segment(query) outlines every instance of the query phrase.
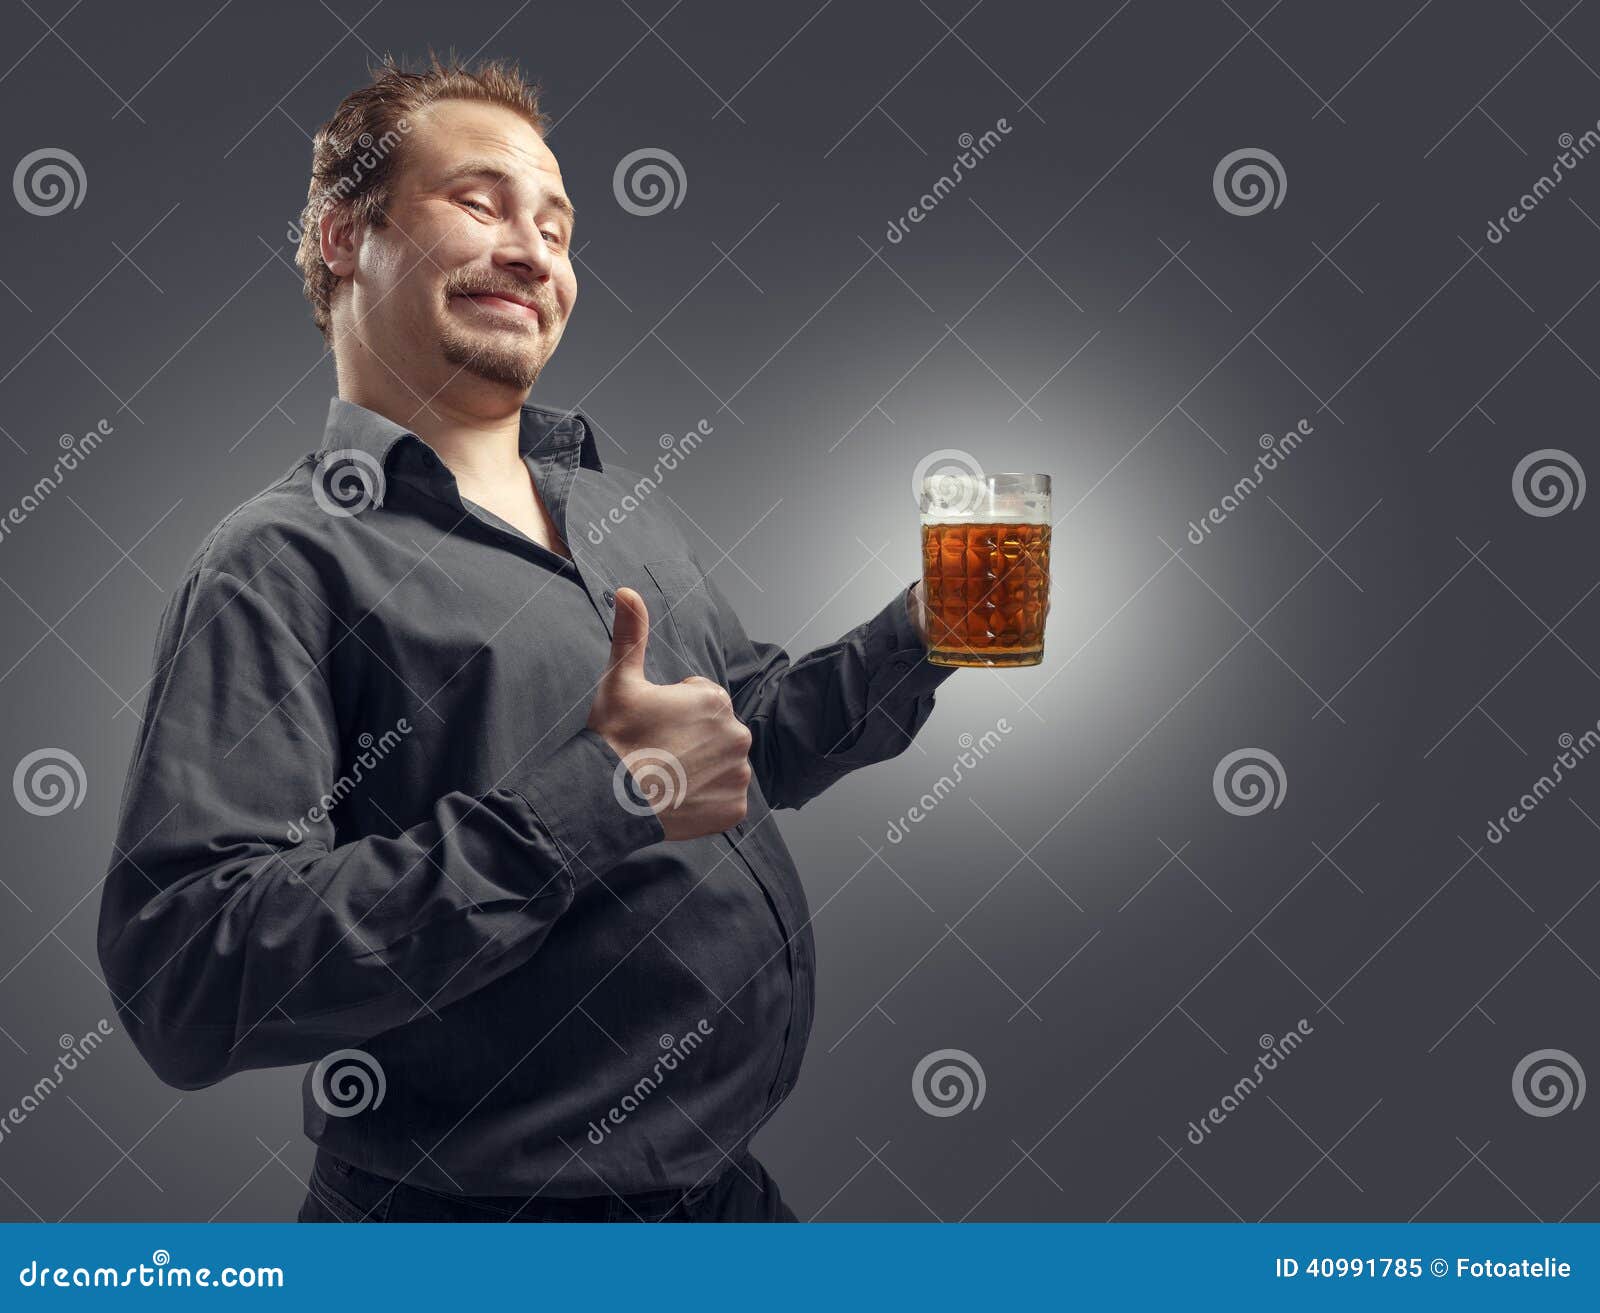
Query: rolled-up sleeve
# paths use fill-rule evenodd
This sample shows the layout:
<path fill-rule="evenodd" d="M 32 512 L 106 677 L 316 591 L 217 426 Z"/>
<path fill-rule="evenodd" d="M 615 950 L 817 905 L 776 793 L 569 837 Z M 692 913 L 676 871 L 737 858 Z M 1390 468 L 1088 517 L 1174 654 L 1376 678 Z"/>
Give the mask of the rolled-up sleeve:
<path fill-rule="evenodd" d="M 876 615 L 835 642 L 792 660 L 782 646 L 750 639 L 724 593 L 706 573 L 707 590 L 715 602 L 729 690 L 736 713 L 752 732 L 751 764 L 770 807 L 798 809 L 848 772 L 903 753 L 933 711 L 935 691 L 957 668 L 933 665 L 907 611 L 910 582 Z"/>
<path fill-rule="evenodd" d="M 272 566 L 256 571 L 215 568 L 200 560 L 177 589 L 162 618 L 145 719 L 135 748 L 101 906 L 97 951 L 120 1016 L 141 1054 L 164 1081 L 196 1089 L 244 1069 L 309 1062 L 452 1003 L 527 962 L 582 887 L 635 850 L 665 838 L 655 813 L 625 806 L 615 784 L 620 761 L 603 738 L 584 728 L 486 793 L 446 792 L 410 828 L 340 844 L 320 800 L 338 799 L 362 767 L 351 764 L 319 642 L 332 640 L 320 600 L 305 597 Z M 372 772 L 410 769 L 403 725 L 360 728 L 389 733 L 387 757 L 367 765 Z"/>

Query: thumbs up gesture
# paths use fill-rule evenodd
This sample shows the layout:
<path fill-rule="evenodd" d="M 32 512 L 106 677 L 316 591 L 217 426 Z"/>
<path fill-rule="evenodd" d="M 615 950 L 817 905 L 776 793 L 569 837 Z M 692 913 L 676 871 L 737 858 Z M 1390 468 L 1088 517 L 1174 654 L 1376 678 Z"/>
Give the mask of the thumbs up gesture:
<path fill-rule="evenodd" d="M 617 589 L 611 649 L 591 707 L 587 727 L 600 734 L 629 768 L 639 792 L 650 802 L 670 841 L 688 839 L 726 830 L 745 817 L 751 770 L 749 759 L 752 734 L 737 718 L 728 692 L 714 681 L 695 674 L 674 685 L 658 685 L 647 679 L 644 666 L 650 623 L 643 596 L 631 588 Z"/>

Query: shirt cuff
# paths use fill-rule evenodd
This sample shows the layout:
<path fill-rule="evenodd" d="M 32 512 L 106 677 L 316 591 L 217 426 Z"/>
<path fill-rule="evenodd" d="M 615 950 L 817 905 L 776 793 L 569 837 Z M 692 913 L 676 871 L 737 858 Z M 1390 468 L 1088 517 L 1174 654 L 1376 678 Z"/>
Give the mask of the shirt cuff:
<path fill-rule="evenodd" d="M 554 844 L 559 857 L 578 892 L 637 850 L 665 840 L 665 830 L 653 808 L 648 807 L 637 792 L 626 787 L 630 781 L 618 755 L 603 736 L 586 726 L 566 741 L 516 788 Z"/>
<path fill-rule="evenodd" d="M 927 660 L 928 648 L 918 633 L 908 613 L 909 596 L 914 582 L 895 595 L 894 600 L 868 624 L 866 649 L 868 661 L 870 703 L 875 704 L 884 699 L 908 701 L 933 691 L 955 672 L 957 667 L 935 665 Z"/>

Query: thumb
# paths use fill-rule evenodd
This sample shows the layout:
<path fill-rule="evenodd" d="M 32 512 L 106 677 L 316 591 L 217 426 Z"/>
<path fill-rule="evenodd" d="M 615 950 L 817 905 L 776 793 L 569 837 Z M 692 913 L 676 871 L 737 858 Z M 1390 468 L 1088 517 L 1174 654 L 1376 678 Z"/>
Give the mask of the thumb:
<path fill-rule="evenodd" d="M 615 591 L 615 612 L 611 648 L 603 679 L 610 679 L 620 673 L 641 679 L 645 678 L 644 659 L 649 633 L 649 619 L 646 605 L 641 595 L 635 589 L 623 587 Z"/>

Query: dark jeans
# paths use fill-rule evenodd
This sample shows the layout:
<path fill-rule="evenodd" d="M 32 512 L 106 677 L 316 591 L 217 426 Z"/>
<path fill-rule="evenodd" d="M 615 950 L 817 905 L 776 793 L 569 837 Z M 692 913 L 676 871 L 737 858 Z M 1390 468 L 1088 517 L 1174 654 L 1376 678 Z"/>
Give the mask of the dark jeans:
<path fill-rule="evenodd" d="M 354 1166 L 318 1148 L 308 1194 L 297 1215 L 299 1222 L 600 1222 L 617 1221 L 728 1222 L 798 1221 L 796 1215 L 783 1201 L 775 1181 L 748 1151 L 724 1165 L 691 1190 L 671 1189 L 622 1196 L 607 1194 L 574 1198 L 449 1195 L 405 1183 L 397 1183 Z"/>

